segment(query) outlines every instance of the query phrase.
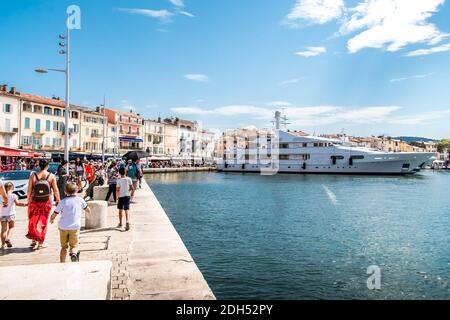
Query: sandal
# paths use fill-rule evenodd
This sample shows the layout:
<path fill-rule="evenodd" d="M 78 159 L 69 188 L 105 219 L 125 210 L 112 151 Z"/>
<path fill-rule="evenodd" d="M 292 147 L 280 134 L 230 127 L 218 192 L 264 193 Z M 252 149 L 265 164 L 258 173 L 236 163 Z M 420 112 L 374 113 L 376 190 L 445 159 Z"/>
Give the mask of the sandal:
<path fill-rule="evenodd" d="M 130 223 L 126 223 L 126 225 L 125 230 L 128 231 L 130 230 Z"/>
<path fill-rule="evenodd" d="M 12 248 L 13 246 L 10 240 L 6 240 L 5 243 L 6 244 L 8 248 Z"/>
<path fill-rule="evenodd" d="M 35 247 L 37 243 L 36 241 L 32 241 L 30 245 L 30 247 Z"/>

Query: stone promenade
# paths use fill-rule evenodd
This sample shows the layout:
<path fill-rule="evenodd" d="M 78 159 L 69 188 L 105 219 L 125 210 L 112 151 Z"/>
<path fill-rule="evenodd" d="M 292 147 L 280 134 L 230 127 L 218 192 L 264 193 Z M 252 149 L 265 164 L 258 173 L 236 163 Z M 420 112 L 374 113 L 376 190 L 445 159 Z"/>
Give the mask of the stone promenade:
<path fill-rule="evenodd" d="M 112 271 L 112 298 L 117 300 L 138 299 L 179 299 L 183 300 L 192 299 L 215 299 L 213 294 L 169 219 L 149 187 L 144 181 L 141 189 L 137 190 L 135 200 L 136 204 L 132 204 L 132 229 L 127 232 L 116 227 L 118 223 L 116 206 L 108 206 L 108 228 L 97 230 L 81 230 L 80 241 L 81 261 L 111 260 L 113 264 Z M 49 225 L 46 244 L 47 248 L 39 250 L 33 250 L 29 247 L 30 241 L 24 237 L 27 232 L 27 214 L 25 208 L 17 208 L 17 214 L 15 234 L 12 240 L 14 247 L 10 249 L 0 250 L 0 267 L 21 265 L 48 264 L 59 262 L 59 234 L 57 224 Z"/>

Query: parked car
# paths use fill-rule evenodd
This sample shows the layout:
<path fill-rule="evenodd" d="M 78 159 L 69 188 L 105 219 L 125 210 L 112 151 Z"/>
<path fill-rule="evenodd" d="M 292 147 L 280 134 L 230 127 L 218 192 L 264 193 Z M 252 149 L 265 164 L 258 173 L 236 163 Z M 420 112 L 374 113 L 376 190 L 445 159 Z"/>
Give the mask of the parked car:
<path fill-rule="evenodd" d="M 0 172 L 0 179 L 4 183 L 8 182 L 12 182 L 14 186 L 14 190 L 13 193 L 17 195 L 19 199 L 27 198 L 28 184 L 29 178 L 33 171 L 31 170 L 21 170 L 17 171 L 10 171 Z"/>

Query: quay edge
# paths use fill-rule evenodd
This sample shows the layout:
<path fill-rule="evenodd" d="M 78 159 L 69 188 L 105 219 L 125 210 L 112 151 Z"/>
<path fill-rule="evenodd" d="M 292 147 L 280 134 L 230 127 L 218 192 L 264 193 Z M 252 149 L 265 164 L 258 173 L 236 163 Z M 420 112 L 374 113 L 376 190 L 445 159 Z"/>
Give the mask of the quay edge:
<path fill-rule="evenodd" d="M 142 188 L 136 192 L 136 204 L 132 204 L 132 229 L 133 233 L 128 260 L 128 269 L 129 273 L 128 286 L 130 293 L 130 299 L 135 300 L 216 300 L 215 296 L 197 266 L 158 200 L 148 185 L 143 181 Z"/>

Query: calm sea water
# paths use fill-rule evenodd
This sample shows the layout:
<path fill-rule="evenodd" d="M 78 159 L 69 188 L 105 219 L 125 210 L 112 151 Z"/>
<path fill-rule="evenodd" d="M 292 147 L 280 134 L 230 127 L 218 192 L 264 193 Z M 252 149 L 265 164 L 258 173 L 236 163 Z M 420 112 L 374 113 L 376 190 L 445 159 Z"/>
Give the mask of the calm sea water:
<path fill-rule="evenodd" d="M 423 172 L 418 175 L 406 177 L 308 175 L 289 175 L 263 176 L 256 174 L 210 173 L 149 174 L 146 178 L 218 299 L 446 299 L 450 298 L 450 173 Z M 368 290 L 367 285 L 367 268 L 372 265 L 381 267 L 381 290 Z"/>

